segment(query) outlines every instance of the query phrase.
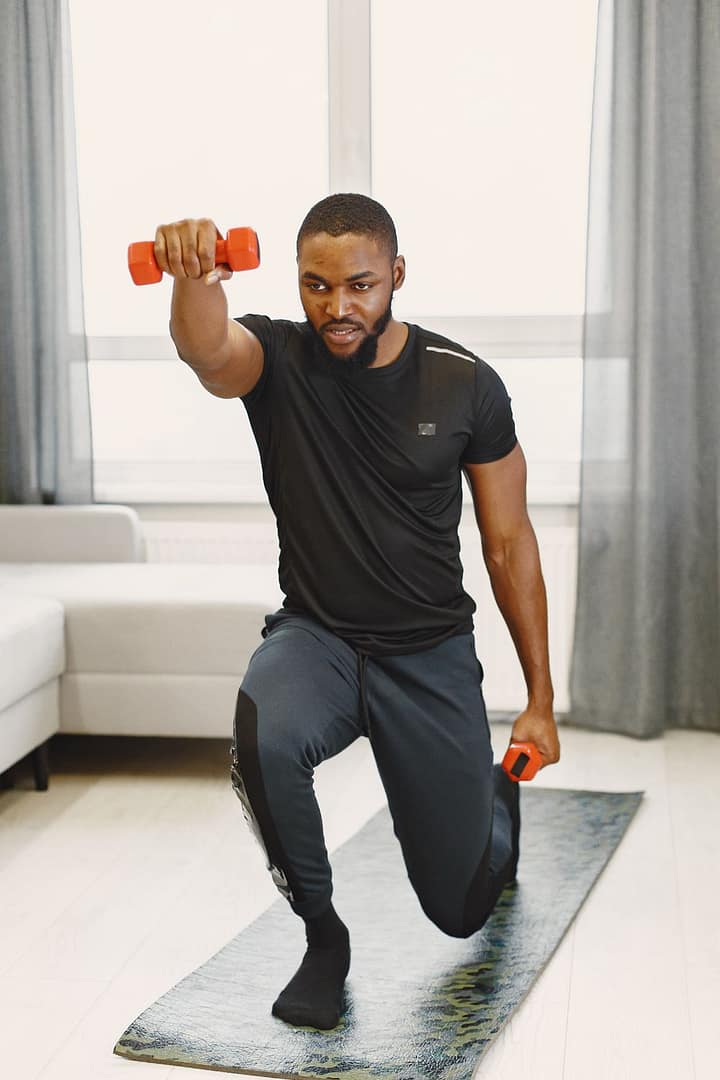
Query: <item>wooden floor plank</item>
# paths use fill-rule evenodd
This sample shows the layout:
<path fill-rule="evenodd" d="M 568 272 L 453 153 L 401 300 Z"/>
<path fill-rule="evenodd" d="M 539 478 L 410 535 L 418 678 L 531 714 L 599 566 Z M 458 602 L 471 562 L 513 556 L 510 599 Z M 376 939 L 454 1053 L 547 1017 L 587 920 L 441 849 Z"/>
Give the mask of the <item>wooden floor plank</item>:
<path fill-rule="evenodd" d="M 104 982 L 82 981 L 66 977 L 58 981 L 28 974 L 23 977 L 0 978 L 0 1028 L 3 1032 L 2 1049 L 2 1075 L 13 1080 L 34 1080 L 67 1040 L 68 1032 L 73 1030 L 89 1012 L 93 1004 L 106 988 Z"/>
<path fill-rule="evenodd" d="M 639 1076 L 662 1080 L 692 1080 L 692 1049 L 680 938 L 680 915 L 674 884 L 674 861 L 667 796 L 664 744 L 660 739 L 642 743 L 629 738 L 587 733 L 571 743 L 579 786 L 646 791 L 645 799 L 621 844 L 577 918 L 564 1076 L 569 1080 L 581 1075 L 584 1080 L 635 1080 Z M 582 757 L 577 757 L 577 747 L 582 746 Z"/>
<path fill-rule="evenodd" d="M 720 889 L 720 843 L 717 838 L 720 820 L 720 736 L 702 732 L 669 732 L 666 738 L 666 754 L 668 765 L 668 791 L 677 889 L 680 907 L 681 936 L 696 1080 L 716 1080 L 719 1072 L 720 1047 L 720 921 L 718 917 Z"/>
<path fill-rule="evenodd" d="M 106 988 L 67 1037 L 48 1063 L 32 1080 L 154 1080 L 166 1080 L 172 1070 L 171 1066 L 126 1061 L 114 1055 L 112 1050 L 124 1017 L 132 1013 L 137 996 L 142 993 L 163 992 L 156 983 L 154 987 L 145 980 L 141 986 L 129 984 L 114 984 Z M 135 1072 L 133 1066 L 141 1071 Z"/>
<path fill-rule="evenodd" d="M 0 896 L 0 974 L 21 976 L 28 967 L 43 971 L 47 978 L 61 977 L 69 971 L 87 978 L 106 978 L 106 973 L 97 969 L 116 928 L 111 914 L 117 907 L 117 890 L 126 891 L 130 905 L 143 904 L 137 889 L 142 889 L 142 881 L 123 876 L 122 867 L 132 868 L 140 862 L 134 855 L 146 841 L 151 821 L 174 795 L 171 782 L 146 784 L 140 800 L 134 797 L 133 787 L 115 776 L 97 780 L 29 843 L 26 834 L 18 840 L 18 849 L 3 872 Z M 98 954 L 87 935 L 95 927 L 108 933 Z M 63 780 L 57 776 L 48 798 L 51 803 L 57 792 L 62 798 Z M 74 947 L 75 927 L 82 936 L 83 944 L 78 953 Z M 165 836 L 165 843 L 172 843 L 173 829 Z M 84 969 L 87 959 L 93 963 L 92 971 Z"/>

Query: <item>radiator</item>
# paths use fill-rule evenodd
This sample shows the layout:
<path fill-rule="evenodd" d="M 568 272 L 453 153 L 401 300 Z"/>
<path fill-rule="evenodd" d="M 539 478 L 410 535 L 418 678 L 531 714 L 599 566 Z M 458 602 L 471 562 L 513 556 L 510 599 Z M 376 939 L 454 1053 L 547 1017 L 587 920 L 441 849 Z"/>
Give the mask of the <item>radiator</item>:
<path fill-rule="evenodd" d="M 494 601 L 482 557 L 479 536 L 473 522 L 460 528 L 465 588 L 476 601 L 475 632 L 477 652 L 485 672 L 484 692 L 488 710 L 493 713 L 513 713 L 521 710 L 527 697 L 522 673 L 510 636 Z M 169 521 L 144 521 L 148 560 L 176 562 L 227 562 L 276 563 L 278 550 L 275 527 L 272 522 L 195 522 Z M 557 714 L 566 713 L 569 707 L 568 684 L 575 601 L 577 527 L 573 524 L 547 525 L 535 524 L 548 596 L 550 653 Z"/>

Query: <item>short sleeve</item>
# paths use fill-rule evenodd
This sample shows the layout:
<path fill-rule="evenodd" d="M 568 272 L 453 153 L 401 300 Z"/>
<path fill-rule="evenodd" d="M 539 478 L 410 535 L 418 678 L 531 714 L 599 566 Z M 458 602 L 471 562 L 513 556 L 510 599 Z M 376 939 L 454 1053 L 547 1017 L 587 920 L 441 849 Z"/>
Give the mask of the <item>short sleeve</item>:
<path fill-rule="evenodd" d="M 484 361 L 477 358 L 475 376 L 475 402 L 472 434 L 460 463 L 476 464 L 491 462 L 503 458 L 515 447 L 517 440 L 510 398 L 501 377 Z"/>
<path fill-rule="evenodd" d="M 260 398 L 265 396 L 269 387 L 273 382 L 279 349 L 284 346 L 287 335 L 283 333 L 283 324 L 273 320 L 264 315 L 248 314 L 234 318 L 256 336 L 262 346 L 264 357 L 263 370 L 259 380 L 250 392 L 240 397 L 245 405 L 254 405 Z"/>

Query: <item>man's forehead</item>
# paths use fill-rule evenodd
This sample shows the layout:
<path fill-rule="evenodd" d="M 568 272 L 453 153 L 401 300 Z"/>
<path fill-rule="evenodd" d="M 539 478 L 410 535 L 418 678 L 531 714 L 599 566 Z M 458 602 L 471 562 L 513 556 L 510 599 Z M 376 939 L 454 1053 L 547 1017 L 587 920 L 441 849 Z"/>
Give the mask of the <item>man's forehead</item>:
<path fill-rule="evenodd" d="M 387 260 L 387 254 L 382 244 L 370 235 L 358 233 L 346 233 L 336 236 L 324 232 L 308 235 L 301 241 L 298 254 L 298 261 L 303 269 L 311 269 L 318 265 L 341 267 L 348 267 L 348 275 L 357 272 L 366 266 L 375 265 Z"/>

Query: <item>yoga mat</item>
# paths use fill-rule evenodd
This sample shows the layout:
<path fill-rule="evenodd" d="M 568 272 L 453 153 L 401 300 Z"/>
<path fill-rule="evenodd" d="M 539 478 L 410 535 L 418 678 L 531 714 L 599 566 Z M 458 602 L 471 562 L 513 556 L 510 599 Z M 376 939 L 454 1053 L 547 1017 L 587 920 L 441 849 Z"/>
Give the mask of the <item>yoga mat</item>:
<path fill-rule="evenodd" d="M 333 1032 L 290 1027 L 270 1014 L 272 1002 L 299 965 L 305 946 L 302 924 L 282 899 L 141 1014 L 122 1035 L 113 1051 L 126 1058 L 240 1073 L 350 1080 L 469 1080 L 481 1057 L 538 977 L 628 827 L 643 793 L 610 793 L 522 787 L 522 826 L 518 884 L 505 890 L 485 927 L 469 939 L 448 938 L 426 919 L 409 884 L 387 809 L 381 811 L 332 856 L 336 906 L 351 933 L 352 965 L 346 989 L 347 1012 Z"/>

